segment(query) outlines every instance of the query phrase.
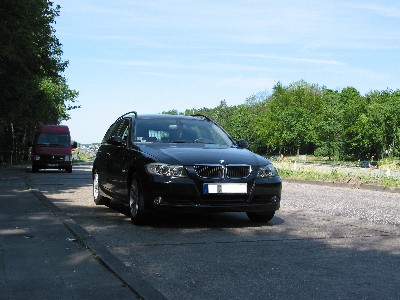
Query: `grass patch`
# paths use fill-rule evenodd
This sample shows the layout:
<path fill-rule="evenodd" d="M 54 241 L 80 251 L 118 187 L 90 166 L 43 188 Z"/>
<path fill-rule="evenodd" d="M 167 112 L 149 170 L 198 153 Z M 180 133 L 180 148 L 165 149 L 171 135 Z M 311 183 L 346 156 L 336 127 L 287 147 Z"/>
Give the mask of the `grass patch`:
<path fill-rule="evenodd" d="M 92 157 L 92 155 L 84 152 L 80 152 L 79 155 L 75 154 L 73 156 L 73 162 L 76 163 L 81 162 L 85 162 L 89 161 Z"/>
<path fill-rule="evenodd" d="M 342 170 L 341 166 L 330 166 L 321 169 L 319 166 L 293 162 L 287 162 L 283 163 L 275 163 L 275 166 L 282 178 L 323 181 L 345 183 L 356 185 L 374 185 L 383 186 L 389 188 L 400 188 L 400 176 L 394 176 L 389 173 L 384 171 L 386 169 L 370 171 L 372 170 L 364 170 L 365 173 L 360 170 L 348 171 Z"/>

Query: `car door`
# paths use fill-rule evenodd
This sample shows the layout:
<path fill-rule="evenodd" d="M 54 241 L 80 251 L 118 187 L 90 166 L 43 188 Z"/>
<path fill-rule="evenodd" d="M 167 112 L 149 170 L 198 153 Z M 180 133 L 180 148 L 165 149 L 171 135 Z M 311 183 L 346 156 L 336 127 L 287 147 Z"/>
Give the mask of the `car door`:
<path fill-rule="evenodd" d="M 110 186 L 108 182 L 108 168 L 109 164 L 110 154 L 115 146 L 108 142 L 110 137 L 115 133 L 114 129 L 116 124 L 114 123 L 108 129 L 96 154 L 96 168 L 99 175 L 99 185 L 105 193 L 110 194 L 111 190 Z"/>
<path fill-rule="evenodd" d="M 124 200 L 127 198 L 127 177 L 129 169 L 129 163 L 131 159 L 132 154 L 128 146 L 130 137 L 130 118 L 123 118 L 117 122 L 112 133 L 112 147 L 108 154 L 107 173 L 107 179 L 109 188 L 113 194 L 113 196 Z"/>

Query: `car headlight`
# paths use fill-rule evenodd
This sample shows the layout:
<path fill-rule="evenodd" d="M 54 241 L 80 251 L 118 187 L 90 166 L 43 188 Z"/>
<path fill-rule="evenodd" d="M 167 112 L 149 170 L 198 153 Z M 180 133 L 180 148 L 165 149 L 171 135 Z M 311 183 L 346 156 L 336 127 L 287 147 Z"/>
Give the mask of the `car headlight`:
<path fill-rule="evenodd" d="M 257 178 L 269 178 L 273 177 L 278 176 L 278 174 L 275 168 L 272 164 L 268 164 L 270 165 L 262 166 L 260 167 L 257 173 Z"/>
<path fill-rule="evenodd" d="M 40 160 L 40 155 L 34 155 L 33 158 L 33 160 L 38 161 Z"/>
<path fill-rule="evenodd" d="M 147 172 L 153 175 L 163 176 L 170 177 L 187 177 L 186 169 L 182 166 L 176 165 L 170 165 L 162 163 L 151 163 L 146 165 L 146 168 Z"/>
<path fill-rule="evenodd" d="M 66 155 L 65 157 L 65 161 L 71 161 L 71 155 Z"/>

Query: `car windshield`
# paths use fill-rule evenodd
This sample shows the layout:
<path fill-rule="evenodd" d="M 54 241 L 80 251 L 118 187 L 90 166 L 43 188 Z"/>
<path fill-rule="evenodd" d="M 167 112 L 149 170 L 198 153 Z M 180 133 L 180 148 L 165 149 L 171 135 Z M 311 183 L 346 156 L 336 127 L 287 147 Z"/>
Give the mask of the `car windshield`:
<path fill-rule="evenodd" d="M 217 125 L 210 121 L 199 119 L 156 118 L 158 119 L 137 119 L 133 135 L 136 142 L 155 142 L 178 143 L 195 143 L 214 144 L 232 146 L 233 143 L 229 136 Z"/>
<path fill-rule="evenodd" d="M 53 133 L 40 133 L 37 138 L 37 144 L 42 145 L 49 146 L 53 146 L 66 147 L 70 144 L 69 135 L 65 134 Z"/>

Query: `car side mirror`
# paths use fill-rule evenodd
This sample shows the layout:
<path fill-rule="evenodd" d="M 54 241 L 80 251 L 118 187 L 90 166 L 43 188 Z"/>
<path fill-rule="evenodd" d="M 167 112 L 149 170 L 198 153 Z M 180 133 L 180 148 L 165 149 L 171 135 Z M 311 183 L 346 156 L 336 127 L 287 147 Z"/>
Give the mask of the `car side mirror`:
<path fill-rule="evenodd" d="M 71 146 L 72 149 L 76 149 L 77 147 L 77 142 L 73 142 Z"/>
<path fill-rule="evenodd" d="M 243 148 L 247 149 L 249 146 L 249 142 L 245 140 L 240 140 L 236 142 L 236 143 L 239 148 Z"/>
<path fill-rule="evenodd" d="M 108 144 L 119 146 L 125 146 L 126 144 L 124 140 L 119 136 L 113 136 L 107 139 L 107 141 Z"/>

